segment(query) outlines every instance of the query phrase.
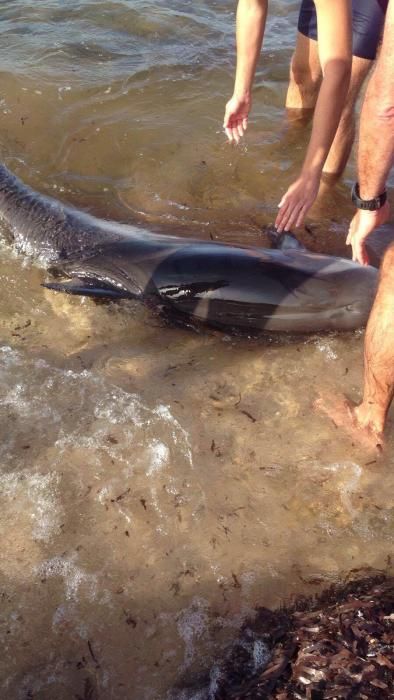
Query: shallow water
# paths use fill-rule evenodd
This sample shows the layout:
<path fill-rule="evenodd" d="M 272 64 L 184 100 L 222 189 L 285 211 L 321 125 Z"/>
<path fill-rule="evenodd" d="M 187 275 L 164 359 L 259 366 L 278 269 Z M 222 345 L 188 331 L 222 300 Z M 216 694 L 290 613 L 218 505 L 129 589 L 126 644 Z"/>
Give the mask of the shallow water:
<path fill-rule="evenodd" d="M 390 568 L 393 545 L 393 429 L 389 430 L 387 455 L 378 459 L 368 456 L 311 408 L 319 390 L 340 389 L 357 401 L 361 392 L 363 333 L 302 337 L 232 338 L 222 334 L 169 327 L 137 303 L 103 304 L 57 295 L 39 287 L 46 273 L 3 245 L 0 250 L 1 511 L 2 655 L 0 663 L 1 698 L 146 700 L 185 697 L 177 688 L 196 685 L 256 603 L 273 606 L 299 593 L 309 593 L 357 568 Z M 230 93 L 234 59 L 232 2 L 130 2 L 3 0 L 0 14 L 1 100 L 0 136 L 6 163 L 31 185 L 102 216 L 147 223 L 159 231 L 253 243 L 266 241 L 260 228 L 272 222 L 281 193 L 297 173 L 308 131 L 287 126 L 282 110 L 298 3 L 273 2 L 264 59 L 258 71 L 253 118 L 245 144 L 235 149 L 226 144 L 221 129 L 223 106 Z M 352 161 L 341 184 L 316 207 L 302 236 L 309 248 L 343 252 L 346 224 L 351 213 L 345 185 L 355 175 Z"/>

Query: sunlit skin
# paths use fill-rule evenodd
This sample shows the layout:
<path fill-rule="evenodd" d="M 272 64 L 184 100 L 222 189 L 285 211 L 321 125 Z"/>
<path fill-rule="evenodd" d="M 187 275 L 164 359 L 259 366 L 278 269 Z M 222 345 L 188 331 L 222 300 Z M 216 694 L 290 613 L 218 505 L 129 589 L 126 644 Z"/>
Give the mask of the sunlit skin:
<path fill-rule="evenodd" d="M 343 428 L 362 444 L 374 448 L 383 446 L 383 434 L 387 416 L 394 394 L 394 244 L 386 252 L 382 265 L 378 290 L 366 330 L 364 356 L 364 393 L 362 403 L 357 407 L 342 397 L 322 397 L 318 403 L 319 407 L 328 414 L 337 425 Z M 371 199 L 384 192 L 388 175 L 394 160 L 394 73 L 392 69 L 394 62 L 394 0 L 389 0 L 382 49 L 363 104 L 360 127 L 360 140 L 358 163 L 360 194 L 363 199 Z M 358 210 L 350 225 L 348 243 L 352 245 L 353 258 L 365 266 L 369 262 L 365 242 L 369 234 L 378 226 L 386 222 L 389 216 L 389 204 L 374 212 Z"/>
<path fill-rule="evenodd" d="M 290 67 L 290 76 L 286 99 L 286 109 L 289 122 L 303 124 L 311 118 L 318 97 L 322 79 L 322 73 L 319 57 L 318 42 L 298 31 L 295 48 Z M 355 109 L 358 96 L 365 80 L 373 64 L 373 60 L 368 59 L 357 56 L 352 56 L 351 76 L 348 91 L 337 130 L 323 169 L 325 180 L 332 184 L 340 178 L 346 166 L 354 140 L 356 128 Z"/>
<path fill-rule="evenodd" d="M 360 125 L 360 140 L 358 156 L 358 169 L 360 188 L 360 196 L 364 199 L 370 199 L 384 192 L 388 175 L 394 159 L 394 10 L 393 0 L 390 0 L 387 10 L 384 34 L 382 47 L 374 73 L 369 83 L 362 109 Z M 353 259 L 357 260 L 362 264 L 368 264 L 369 260 L 365 246 L 365 240 L 373 230 L 387 221 L 390 213 L 388 202 L 384 207 L 374 212 L 364 211 L 357 211 L 350 225 L 347 243 L 352 245 Z"/>
<path fill-rule="evenodd" d="M 275 224 L 279 232 L 301 225 L 309 209 L 315 200 L 318 193 L 321 174 L 337 130 L 348 90 L 352 64 L 351 43 L 351 23 L 350 0 L 315 0 L 319 36 L 318 53 L 322 73 L 322 77 L 315 108 L 311 137 L 300 175 L 288 189 L 279 203 L 279 211 Z M 226 105 L 224 127 L 229 141 L 238 143 L 246 130 L 252 101 L 251 92 L 255 71 L 263 40 L 267 14 L 268 0 L 239 0 L 237 12 L 237 65 L 233 96 Z"/>

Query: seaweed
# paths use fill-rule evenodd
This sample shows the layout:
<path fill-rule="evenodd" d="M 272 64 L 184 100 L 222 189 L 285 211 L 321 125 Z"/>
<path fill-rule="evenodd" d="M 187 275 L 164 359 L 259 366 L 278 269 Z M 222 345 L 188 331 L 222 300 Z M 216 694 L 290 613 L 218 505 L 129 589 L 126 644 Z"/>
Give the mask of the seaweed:
<path fill-rule="evenodd" d="M 394 698 L 394 578 L 378 574 L 332 586 L 315 597 L 300 597 L 292 606 L 273 611 L 262 607 L 257 609 L 255 620 L 244 623 L 237 640 L 232 645 L 224 659 L 215 664 L 210 675 L 210 687 L 206 689 L 206 697 L 212 700 L 386 700 Z M 256 662 L 256 645 L 260 645 L 259 662 Z"/>

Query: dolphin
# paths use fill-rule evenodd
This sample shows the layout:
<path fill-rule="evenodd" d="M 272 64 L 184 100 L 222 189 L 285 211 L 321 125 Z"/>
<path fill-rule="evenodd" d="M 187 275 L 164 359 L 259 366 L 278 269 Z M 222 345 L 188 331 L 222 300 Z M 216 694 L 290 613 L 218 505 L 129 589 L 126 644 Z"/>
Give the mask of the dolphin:
<path fill-rule="evenodd" d="M 342 258 L 311 253 L 299 246 L 294 238 L 285 235 L 281 249 L 270 249 L 205 241 L 155 233 L 140 226 L 123 224 L 100 219 L 34 191 L 23 183 L 4 166 L 0 164 L 0 217 L 5 223 L 6 234 L 18 249 L 44 265 L 53 278 L 43 285 L 53 290 L 82 295 L 112 299 L 133 298 L 186 321 L 194 320 L 226 330 L 312 332 L 327 330 L 353 330 L 365 324 L 374 299 L 377 283 L 377 270 Z"/>

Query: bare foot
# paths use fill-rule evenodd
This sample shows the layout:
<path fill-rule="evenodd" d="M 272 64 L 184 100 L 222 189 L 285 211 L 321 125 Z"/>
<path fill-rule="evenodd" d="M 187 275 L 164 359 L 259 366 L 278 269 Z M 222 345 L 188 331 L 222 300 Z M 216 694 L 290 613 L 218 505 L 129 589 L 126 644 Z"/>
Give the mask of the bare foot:
<path fill-rule="evenodd" d="M 356 406 L 342 395 L 336 395 L 328 393 L 318 398 L 314 403 L 315 408 L 329 416 L 337 428 L 338 427 L 344 429 L 351 438 L 362 447 L 369 451 L 372 450 L 381 452 L 384 445 L 382 433 L 378 433 L 369 425 L 364 426 L 359 423 L 356 411 Z"/>

